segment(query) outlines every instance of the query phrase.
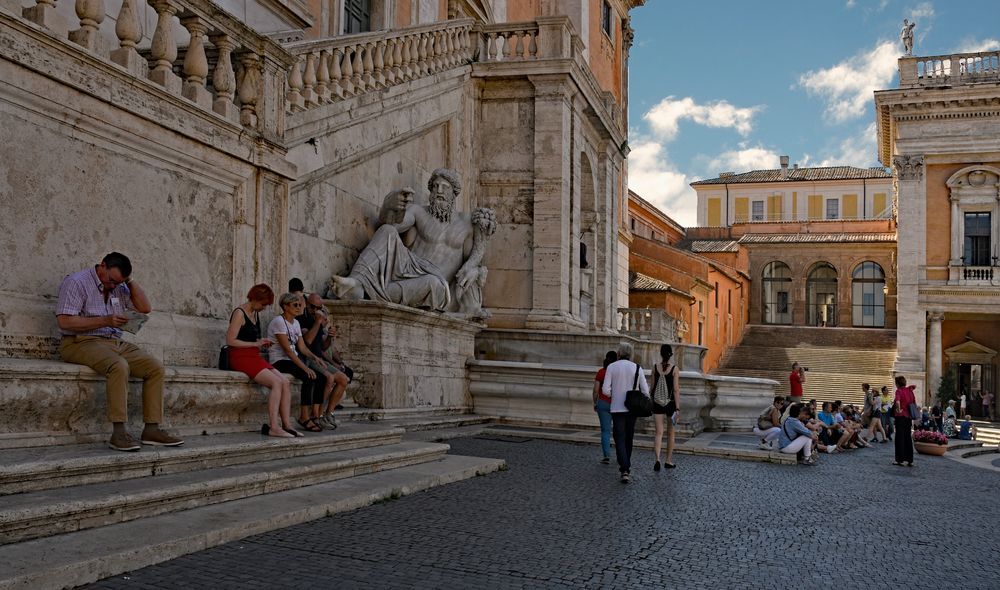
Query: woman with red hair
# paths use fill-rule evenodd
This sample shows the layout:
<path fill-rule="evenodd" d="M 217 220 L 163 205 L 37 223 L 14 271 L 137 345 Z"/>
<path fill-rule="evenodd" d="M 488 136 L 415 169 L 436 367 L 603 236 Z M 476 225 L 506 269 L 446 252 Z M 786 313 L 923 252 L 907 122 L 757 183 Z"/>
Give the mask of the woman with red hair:
<path fill-rule="evenodd" d="M 290 385 L 286 378 L 261 356 L 261 350 L 266 349 L 274 343 L 269 339 L 261 337 L 259 312 L 274 303 L 274 293 L 267 284 L 258 284 L 251 288 L 247 296 L 248 301 L 233 310 L 225 341 L 229 348 L 230 366 L 232 370 L 243 372 L 255 382 L 270 388 L 268 399 L 268 414 L 269 424 L 262 425 L 261 433 L 274 437 L 289 438 L 302 435 L 290 427 Z"/>

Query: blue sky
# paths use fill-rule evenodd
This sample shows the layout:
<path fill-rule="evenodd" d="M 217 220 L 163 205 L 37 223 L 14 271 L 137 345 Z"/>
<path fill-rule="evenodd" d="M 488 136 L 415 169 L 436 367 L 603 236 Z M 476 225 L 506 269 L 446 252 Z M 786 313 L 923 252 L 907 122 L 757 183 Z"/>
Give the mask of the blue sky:
<path fill-rule="evenodd" d="M 631 11 L 636 40 L 630 54 L 630 130 L 629 187 L 686 226 L 695 225 L 695 195 L 688 183 L 717 176 L 719 172 L 777 168 L 779 155 L 787 155 L 800 166 L 877 165 L 872 91 L 897 87 L 897 58 L 904 52 L 899 37 L 904 17 L 916 22 L 914 56 L 1000 49 L 1000 18 L 997 1 L 809 0 L 731 0 L 723 1 L 647 0 L 646 6 Z"/>

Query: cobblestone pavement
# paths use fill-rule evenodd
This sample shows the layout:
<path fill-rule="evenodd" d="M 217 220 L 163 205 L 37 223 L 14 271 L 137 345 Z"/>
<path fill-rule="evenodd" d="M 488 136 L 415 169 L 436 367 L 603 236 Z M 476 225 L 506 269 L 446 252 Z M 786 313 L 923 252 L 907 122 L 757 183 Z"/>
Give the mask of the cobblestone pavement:
<path fill-rule="evenodd" d="M 434 489 L 364 509 L 249 538 L 99 582 L 89 588 L 118 589 L 395 588 L 837 588 L 927 588 L 1000 589 L 1000 512 L 991 507 L 1000 497 L 1000 473 L 970 467 L 942 458 L 918 457 L 915 469 L 891 466 L 891 443 L 842 455 L 822 456 L 818 467 L 772 465 L 689 456 L 677 456 L 678 469 L 653 473 L 650 452 L 636 452 L 632 485 L 618 483 L 616 467 L 598 464 L 596 447 L 550 442 L 472 438 L 451 440 L 454 453 L 507 459 L 510 470 Z"/>

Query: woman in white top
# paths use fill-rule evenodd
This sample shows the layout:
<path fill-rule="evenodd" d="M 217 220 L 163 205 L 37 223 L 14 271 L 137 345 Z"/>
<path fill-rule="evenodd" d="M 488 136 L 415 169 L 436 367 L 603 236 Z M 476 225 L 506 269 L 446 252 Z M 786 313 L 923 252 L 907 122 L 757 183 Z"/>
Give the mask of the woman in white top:
<path fill-rule="evenodd" d="M 654 366 L 654 383 L 652 393 L 653 405 L 653 413 L 655 424 L 654 449 L 654 471 L 660 471 L 661 467 L 660 460 L 665 419 L 667 423 L 668 440 L 666 460 L 663 464 L 666 468 L 671 469 L 676 467 L 672 462 L 672 457 L 675 441 L 675 424 L 679 407 L 679 372 L 672 360 L 672 347 L 668 344 L 663 344 L 660 349 L 661 361 Z"/>
<path fill-rule="evenodd" d="M 280 372 L 289 374 L 301 380 L 301 408 L 311 408 L 316 404 L 322 402 L 323 391 L 316 383 L 316 373 L 306 365 L 302 358 L 315 358 L 303 339 L 301 327 L 296 318 L 302 311 L 304 300 L 300 294 L 285 293 L 278 301 L 282 312 L 269 323 L 267 337 L 277 343 L 268 348 L 269 361 Z M 305 409 L 298 420 L 299 425 L 304 429 L 314 432 L 319 432 L 324 429 L 313 420 L 319 416 L 310 416 Z M 317 396 L 319 401 L 314 401 Z"/>

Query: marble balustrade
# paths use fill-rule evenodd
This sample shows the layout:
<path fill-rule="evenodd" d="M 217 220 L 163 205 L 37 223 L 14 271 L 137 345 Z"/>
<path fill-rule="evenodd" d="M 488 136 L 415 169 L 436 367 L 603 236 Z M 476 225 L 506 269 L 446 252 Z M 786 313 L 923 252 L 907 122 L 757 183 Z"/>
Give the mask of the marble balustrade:
<path fill-rule="evenodd" d="M 75 0 L 76 23 L 56 9 L 56 3 L 63 0 L 35 0 L 35 4 L 22 9 L 22 17 L 35 23 L 57 37 L 66 39 L 102 58 L 120 66 L 138 78 L 147 79 L 161 86 L 171 94 L 182 97 L 245 128 L 265 130 L 281 135 L 283 121 L 265 114 L 274 110 L 265 107 L 283 87 L 283 70 L 290 65 L 291 58 L 277 43 L 257 33 L 207 0 L 122 0 L 115 19 L 114 34 L 112 38 L 101 32 L 101 24 L 108 16 L 104 0 Z M 143 31 L 142 21 L 148 16 L 156 23 L 153 32 Z"/>
<path fill-rule="evenodd" d="M 900 87 L 955 85 L 1000 81 L 1000 50 L 971 53 L 960 53 L 948 55 L 903 57 L 899 59 Z"/>
<path fill-rule="evenodd" d="M 473 19 L 457 19 L 443 22 L 395 30 L 339 36 L 335 38 L 290 44 L 286 47 L 298 60 L 290 69 L 287 82 L 286 108 L 288 112 L 298 112 L 372 91 L 381 90 L 467 64 L 473 57 Z"/>

